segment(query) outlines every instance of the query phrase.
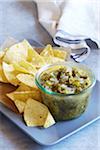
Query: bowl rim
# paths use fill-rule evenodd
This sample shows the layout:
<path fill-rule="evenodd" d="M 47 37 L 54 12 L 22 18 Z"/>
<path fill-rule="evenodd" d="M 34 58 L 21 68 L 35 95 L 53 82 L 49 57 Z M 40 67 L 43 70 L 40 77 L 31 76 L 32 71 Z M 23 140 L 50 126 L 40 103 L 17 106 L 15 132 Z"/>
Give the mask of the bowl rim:
<path fill-rule="evenodd" d="M 94 74 L 91 69 L 87 67 L 87 66 L 82 64 L 78 64 L 74 62 L 75 63 L 71 62 L 64 62 L 60 63 L 56 63 L 52 65 L 46 65 L 44 66 L 40 69 L 39 70 L 36 74 L 35 77 L 35 82 L 38 88 L 45 93 L 50 95 L 61 96 L 61 97 L 64 96 L 77 96 L 82 94 L 85 93 L 85 92 L 93 87 L 94 87 L 95 83 L 96 83 L 96 79 Z M 67 66 L 73 65 L 73 63 L 75 67 L 78 67 L 82 69 L 82 68 L 86 68 L 83 70 L 85 70 L 91 73 L 92 81 L 92 83 L 86 88 L 79 93 L 73 93 L 67 94 L 63 94 L 51 91 L 42 86 L 40 82 L 39 83 L 39 79 L 40 75 L 44 72 L 42 71 L 45 71 L 52 67 L 57 66 L 64 66 L 69 65 Z"/>

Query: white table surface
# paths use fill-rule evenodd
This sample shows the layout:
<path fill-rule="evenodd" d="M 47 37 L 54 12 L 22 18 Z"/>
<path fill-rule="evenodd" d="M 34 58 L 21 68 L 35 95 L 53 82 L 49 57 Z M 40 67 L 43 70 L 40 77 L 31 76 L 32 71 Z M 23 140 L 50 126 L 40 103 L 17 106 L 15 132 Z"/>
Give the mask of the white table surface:
<path fill-rule="evenodd" d="M 97 121 L 84 129 L 76 134 L 53 146 L 47 147 L 42 146 L 36 143 L 30 138 L 25 134 L 11 122 L 5 117 L 0 113 L 0 150 L 99 150 L 100 148 L 100 120 Z M 0 44 L 4 40 L 6 36 L 12 36 L 20 40 L 24 38 L 28 39 L 35 40 L 42 42 L 44 44 L 48 43 L 52 43 L 52 39 L 51 38 L 48 34 L 41 26 L 38 22 L 37 20 L 36 5 L 32 2 L 19 1 L 13 0 L 15 2 L 12 2 L 0 0 Z M 88 59 L 84 62 L 88 65 L 95 71 L 96 77 L 100 80 L 99 74 L 100 72 L 99 68 L 100 65 L 99 60 L 100 56 L 100 52 L 98 51 L 93 50 L 90 55 Z"/>

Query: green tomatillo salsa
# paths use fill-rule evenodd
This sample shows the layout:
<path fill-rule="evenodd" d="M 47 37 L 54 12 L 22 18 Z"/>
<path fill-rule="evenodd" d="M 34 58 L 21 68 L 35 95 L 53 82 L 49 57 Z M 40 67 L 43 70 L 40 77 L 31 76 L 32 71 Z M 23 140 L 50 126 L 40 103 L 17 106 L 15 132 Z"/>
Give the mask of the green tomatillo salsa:
<path fill-rule="evenodd" d="M 67 66 L 66 64 L 57 64 L 49 66 L 46 68 L 44 67 L 40 72 L 38 75 L 36 82 L 38 87 L 40 88 L 43 100 L 43 102 L 49 109 L 56 121 L 67 120 L 75 118 L 79 116 L 85 111 L 88 104 L 89 98 L 91 94 L 92 88 L 95 83 L 95 78 L 91 71 L 86 68 L 84 70 L 84 66 L 82 65 L 76 65 L 78 66 L 70 65 Z"/>
<path fill-rule="evenodd" d="M 70 68 L 64 67 L 62 67 L 56 70 L 54 70 L 50 72 L 46 72 L 42 74 L 41 79 L 41 83 L 43 87 L 51 91 L 56 92 L 63 94 L 70 94 L 74 93 L 72 94 L 80 93 L 82 90 L 87 88 L 91 83 L 91 81 L 87 73 L 82 70 L 75 67 Z"/>

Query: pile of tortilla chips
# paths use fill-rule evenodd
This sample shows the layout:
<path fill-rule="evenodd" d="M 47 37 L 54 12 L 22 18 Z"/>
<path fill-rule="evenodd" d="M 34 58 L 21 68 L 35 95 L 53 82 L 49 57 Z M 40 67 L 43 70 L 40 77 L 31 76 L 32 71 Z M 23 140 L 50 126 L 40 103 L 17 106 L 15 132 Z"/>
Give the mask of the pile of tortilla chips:
<path fill-rule="evenodd" d="M 4 51 L 0 51 L 0 82 L 7 83 L 9 83 L 16 87 L 16 90 L 10 93 L 7 93 L 6 96 L 10 98 L 14 103 L 18 110 L 20 114 L 23 114 L 25 122 L 26 122 L 27 126 L 42 126 L 46 128 L 54 124 L 55 122 L 51 114 L 48 109 L 42 102 L 41 92 L 39 90 L 35 84 L 35 75 L 40 68 L 45 65 L 50 64 L 66 61 L 65 60 L 69 54 L 65 51 L 61 51 L 58 49 L 53 49 L 51 45 L 47 45 L 42 51 L 39 55 L 36 51 L 26 40 L 23 40 L 23 41 L 3 50 Z"/>

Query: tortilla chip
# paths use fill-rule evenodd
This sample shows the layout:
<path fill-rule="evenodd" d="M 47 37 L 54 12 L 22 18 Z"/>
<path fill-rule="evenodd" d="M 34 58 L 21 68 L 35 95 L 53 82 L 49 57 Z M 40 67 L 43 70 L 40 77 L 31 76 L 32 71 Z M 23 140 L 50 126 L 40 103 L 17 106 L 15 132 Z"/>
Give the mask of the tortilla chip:
<path fill-rule="evenodd" d="M 27 61 L 25 60 L 23 60 L 19 62 L 19 65 L 26 69 L 28 73 L 35 75 L 37 71 L 34 65 L 33 65 Z"/>
<path fill-rule="evenodd" d="M 23 41 L 19 43 L 12 46 L 7 50 L 3 59 L 3 61 L 5 61 L 7 63 L 15 63 L 27 58 L 28 51 L 24 46 L 24 42 L 26 41 Z"/>
<path fill-rule="evenodd" d="M 18 78 L 17 80 L 16 75 L 19 73 L 15 71 L 13 65 L 5 63 L 6 62 L 3 62 L 2 67 L 4 74 L 9 83 L 13 84 L 13 85 L 17 86 L 19 83 Z"/>
<path fill-rule="evenodd" d="M 35 80 L 34 76 L 27 74 L 18 74 L 16 77 L 20 82 L 30 87 L 36 87 Z"/>
<path fill-rule="evenodd" d="M 45 57 L 54 56 L 53 49 L 51 45 L 49 43 L 43 50 L 40 54 L 40 55 Z"/>
<path fill-rule="evenodd" d="M 1 61 L 5 54 L 5 52 L 4 51 L 0 51 L 0 61 Z"/>
<path fill-rule="evenodd" d="M 37 67 L 38 68 L 39 68 L 45 65 L 45 61 L 44 61 L 43 57 L 41 57 L 33 48 L 29 48 L 31 49 L 28 49 L 28 56 L 27 61 L 31 62 L 32 64 L 33 65 Z"/>
<path fill-rule="evenodd" d="M 54 52 L 54 56 L 59 58 L 65 60 L 67 56 L 67 52 L 62 50 L 56 49 L 54 49 L 53 54 Z"/>
<path fill-rule="evenodd" d="M 53 117 L 49 111 L 48 112 L 45 122 L 43 126 L 45 128 L 47 128 L 55 124 L 55 121 Z"/>
<path fill-rule="evenodd" d="M 38 87 L 37 86 L 31 87 L 28 86 L 22 83 L 21 83 L 17 89 L 16 88 L 16 92 L 21 91 L 34 91 L 35 90 L 40 91 Z"/>
<path fill-rule="evenodd" d="M 23 113 L 24 111 L 25 106 L 25 102 L 19 100 L 15 100 L 14 102 L 19 112 L 19 113 Z"/>
<path fill-rule="evenodd" d="M 23 91 L 19 92 L 18 90 L 16 93 L 16 91 L 9 93 L 5 94 L 13 101 L 18 100 L 25 102 L 26 102 L 28 98 L 32 98 L 36 100 L 41 102 L 42 100 L 40 91 L 36 90 L 32 91 Z"/>
<path fill-rule="evenodd" d="M 35 89 L 33 88 L 32 88 L 22 83 L 21 83 L 17 89 L 16 88 L 16 92 L 25 91 L 31 91 Z M 36 89 L 38 89 L 37 87 Z"/>
<path fill-rule="evenodd" d="M 43 57 L 46 63 L 47 64 L 51 64 L 49 65 L 56 63 L 63 62 L 65 61 L 59 58 L 55 57 L 50 56 L 52 57 L 48 56 L 50 57 Z"/>
<path fill-rule="evenodd" d="M 20 73 L 29 73 L 28 70 L 27 70 L 21 66 L 17 63 L 13 63 L 13 65 L 14 69 Z"/>
<path fill-rule="evenodd" d="M 0 62 L 0 82 L 8 83 L 8 81 L 5 76 L 2 68 L 2 64 Z"/>
<path fill-rule="evenodd" d="M 48 108 L 43 104 L 39 102 L 34 100 L 35 99 L 28 99 L 25 106 L 24 113 L 24 119 L 28 127 L 29 126 L 43 126 L 46 119 L 47 114 L 48 112 Z"/>

